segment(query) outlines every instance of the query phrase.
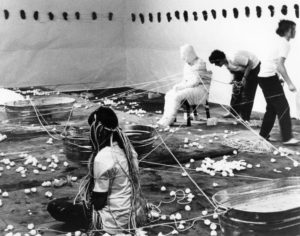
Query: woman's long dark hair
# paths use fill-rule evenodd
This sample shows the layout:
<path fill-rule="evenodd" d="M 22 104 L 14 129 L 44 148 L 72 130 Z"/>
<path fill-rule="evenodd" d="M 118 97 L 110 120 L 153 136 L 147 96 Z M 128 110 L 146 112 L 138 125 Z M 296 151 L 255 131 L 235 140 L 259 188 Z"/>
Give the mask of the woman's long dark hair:
<path fill-rule="evenodd" d="M 89 172 L 83 179 L 80 186 L 79 191 L 75 199 L 75 201 L 79 195 L 88 207 L 90 205 L 91 195 L 93 190 L 95 181 L 94 176 L 94 161 L 99 151 L 101 151 L 104 147 L 111 146 L 113 141 L 117 142 L 119 146 L 125 153 L 128 164 L 129 173 L 127 176 L 132 186 L 131 203 L 133 207 L 135 199 L 140 191 L 140 181 L 138 168 L 137 164 L 134 159 L 134 150 L 127 136 L 121 130 L 118 125 L 118 120 L 116 115 L 113 110 L 107 107 L 100 107 L 89 116 L 88 121 L 90 128 L 90 140 L 92 147 L 93 152 L 90 157 L 88 166 Z M 131 224 L 135 227 L 134 219 L 131 219 Z M 98 228 L 97 227 L 94 223 L 94 228 Z"/>

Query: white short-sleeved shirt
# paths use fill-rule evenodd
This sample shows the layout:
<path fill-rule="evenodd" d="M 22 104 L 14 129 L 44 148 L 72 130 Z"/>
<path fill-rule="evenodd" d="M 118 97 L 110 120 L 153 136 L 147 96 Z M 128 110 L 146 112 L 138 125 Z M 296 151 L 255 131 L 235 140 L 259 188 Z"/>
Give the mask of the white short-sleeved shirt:
<path fill-rule="evenodd" d="M 237 51 L 235 54 L 227 56 L 228 61 L 228 65 L 226 67 L 231 71 L 245 71 L 246 68 L 249 61 L 251 62 L 251 69 L 254 69 L 259 64 L 259 60 L 253 53 L 246 51 Z"/>
<path fill-rule="evenodd" d="M 109 146 L 104 148 L 99 152 L 95 158 L 94 163 L 94 171 L 95 185 L 93 191 L 98 192 L 109 192 L 107 201 L 107 205 L 102 209 L 98 211 L 101 218 L 102 227 L 107 233 L 113 234 L 117 232 L 120 227 L 125 227 L 129 222 L 130 213 L 131 207 L 131 199 L 132 189 L 130 181 L 128 177 L 129 173 L 129 169 L 127 160 L 124 151 L 120 148 L 116 142 L 114 142 L 113 146 Z M 136 154 L 134 158 L 137 164 L 137 158 Z"/>
<path fill-rule="evenodd" d="M 287 58 L 288 55 L 290 50 L 290 43 L 283 37 L 276 36 L 276 37 L 273 42 L 270 42 L 270 44 L 266 46 L 264 54 L 265 54 L 261 61 L 261 65 L 260 72 L 258 76 L 261 77 L 267 77 L 274 76 L 277 72 L 277 68 L 279 59 L 282 58 Z"/>

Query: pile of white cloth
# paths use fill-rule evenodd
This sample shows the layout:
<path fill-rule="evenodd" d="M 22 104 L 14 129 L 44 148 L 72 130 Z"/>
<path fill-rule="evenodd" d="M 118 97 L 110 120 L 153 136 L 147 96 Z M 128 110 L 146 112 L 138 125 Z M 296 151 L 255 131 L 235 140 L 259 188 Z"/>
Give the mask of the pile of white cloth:
<path fill-rule="evenodd" d="M 3 88 L 0 88 L 0 105 L 3 105 L 8 102 L 20 100 L 24 100 L 24 97 L 21 95 L 11 90 Z"/>

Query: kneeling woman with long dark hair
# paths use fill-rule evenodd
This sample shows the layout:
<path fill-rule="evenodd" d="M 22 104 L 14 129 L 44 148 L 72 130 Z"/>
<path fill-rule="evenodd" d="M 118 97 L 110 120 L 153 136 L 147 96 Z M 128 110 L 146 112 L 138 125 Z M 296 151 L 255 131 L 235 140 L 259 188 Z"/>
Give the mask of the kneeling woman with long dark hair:
<path fill-rule="evenodd" d="M 78 194 L 75 199 L 81 198 L 83 205 L 63 202 L 59 199 L 49 203 L 48 210 L 55 219 L 69 223 L 84 222 L 89 225 L 89 229 L 114 235 L 120 233 L 133 233 L 134 229 L 144 224 L 147 216 L 147 212 L 146 202 L 143 198 L 141 192 L 137 155 L 132 146 L 129 140 L 119 127 L 118 119 L 114 111 L 107 107 L 100 107 L 89 116 L 88 121 L 90 128 L 90 138 L 93 150 L 93 153 L 89 161 L 89 173 L 83 180 L 80 186 Z"/>

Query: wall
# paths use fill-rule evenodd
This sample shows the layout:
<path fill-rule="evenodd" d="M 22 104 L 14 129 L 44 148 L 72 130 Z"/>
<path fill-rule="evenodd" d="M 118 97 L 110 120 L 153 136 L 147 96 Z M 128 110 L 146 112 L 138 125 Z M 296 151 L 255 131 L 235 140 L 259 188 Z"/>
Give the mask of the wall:
<path fill-rule="evenodd" d="M 192 44 L 201 58 L 207 60 L 211 51 L 217 48 L 229 53 L 242 49 L 250 50 L 260 56 L 264 53 L 264 43 L 272 43 L 270 39 L 274 32 L 279 19 L 286 18 L 294 20 L 299 24 L 299 19 L 295 15 L 295 5 L 299 2 L 295 0 L 239 0 L 126 0 L 21 0 L 1 0 L 0 5 L 0 86 L 7 87 L 14 87 L 44 85 L 52 85 L 53 88 L 65 90 L 86 89 L 132 85 L 141 88 L 162 92 L 167 91 L 175 82 L 180 81 L 183 65 L 179 55 L 179 47 L 186 43 Z M 231 92 L 231 86 L 227 84 L 230 79 L 229 73 L 224 69 L 215 68 L 208 63 L 208 67 L 214 72 L 214 76 L 210 93 L 210 101 L 228 104 Z M 297 79 L 298 72 L 296 55 L 300 50 L 300 36 L 292 41 L 292 50 L 287 61 L 287 67 L 291 77 L 300 90 L 300 83 Z M 255 105 L 255 110 L 264 111 L 264 101 L 259 90 Z M 295 101 L 295 95 L 287 91 L 293 115 L 297 116 Z M 26 14 L 26 20 L 21 19 L 20 10 L 24 10 Z M 9 18 L 5 20 L 4 9 L 9 10 Z M 39 19 L 35 20 L 33 16 L 35 11 L 39 11 Z M 273 6 L 275 10 L 273 17 L 268 6 Z M 92 20 L 91 12 L 97 13 L 97 19 Z M 54 14 L 54 19 L 50 20 L 48 15 L 49 11 Z M 249 7 L 250 15 L 246 16 L 245 7 Z M 75 14 L 78 10 L 81 19 L 76 19 Z M 67 21 L 63 16 L 63 11 L 68 13 Z M 261 15 L 258 15 L 257 7 L 261 8 Z M 222 13 L 225 9 L 227 14 L 226 19 Z M 284 4 L 287 8 L 287 14 L 285 14 Z M 148 16 L 152 13 L 152 22 Z M 109 18 L 110 11 L 113 17 Z"/>
<path fill-rule="evenodd" d="M 89 0 L 85 1 L 77 0 L 2 0 L 0 6 L 0 86 L 9 87 L 15 87 L 45 85 L 55 85 L 54 88 L 63 89 L 91 89 L 95 87 L 121 86 L 126 83 L 126 61 L 124 43 L 124 27 L 123 18 L 124 0 L 109 1 L 101 0 Z M 120 20 L 108 20 L 108 12 L 113 12 L 114 16 L 118 16 Z M 20 10 L 24 10 L 27 19 L 21 19 Z M 5 20 L 3 10 L 9 11 L 9 18 Z M 39 11 L 39 17 L 36 21 L 33 16 L 35 11 Z M 92 12 L 97 13 L 97 19 L 92 20 Z M 48 13 L 53 13 L 54 19 L 50 20 Z M 75 16 L 76 11 L 80 13 L 79 21 Z M 67 19 L 62 16 L 64 12 L 68 13 Z"/>
<path fill-rule="evenodd" d="M 134 13 L 137 17 L 135 22 L 126 22 L 127 76 L 128 80 L 135 82 L 141 80 L 158 80 L 156 85 L 149 86 L 152 90 L 163 91 L 171 87 L 170 81 L 163 79 L 167 76 L 176 75 L 182 71 L 182 63 L 179 56 L 179 47 L 186 43 L 193 44 L 200 57 L 207 61 L 212 50 L 219 49 L 229 53 L 242 49 L 251 51 L 261 57 L 264 51 L 264 44 L 270 44 L 279 20 L 283 18 L 300 22 L 295 13 L 294 6 L 298 1 L 256 0 L 246 0 L 242 1 L 226 0 L 221 1 L 217 0 L 204 1 L 194 0 L 138 0 L 134 1 L 127 1 L 127 15 Z M 214 72 L 214 76 L 210 93 L 210 101 L 226 104 L 230 103 L 231 86 L 226 84 L 230 81 L 230 75 L 226 70 L 217 68 L 208 64 L 209 68 Z M 300 36 L 292 41 L 292 50 L 286 63 L 290 76 L 300 90 L 300 82 L 297 78 L 298 72 L 296 55 L 300 48 Z M 255 104 L 254 110 L 265 111 L 265 103 L 259 88 Z M 296 116 L 295 94 L 286 91 L 290 101 L 292 113 Z M 282 14 L 283 4 L 287 6 L 287 15 Z M 257 6 L 261 7 L 261 17 L 257 15 Z M 245 10 L 248 6 L 250 10 L 250 15 L 246 17 Z M 270 4 L 274 7 L 274 14 L 271 18 Z M 234 15 L 234 7 L 239 11 L 237 19 Z M 227 12 L 227 18 L 221 14 L 224 8 Z M 149 19 L 149 13 L 153 13 L 153 23 Z M 158 21 L 157 13 L 161 13 L 161 22 Z M 214 20 L 211 10 L 215 10 L 216 17 Z M 184 18 L 184 11 L 188 12 L 188 19 Z M 204 19 L 203 11 L 207 12 L 207 20 Z M 194 12 L 197 12 L 198 20 L 194 19 Z M 175 15 L 175 11 L 179 12 L 180 20 Z M 144 15 L 144 24 L 141 20 L 140 14 Z M 171 14 L 172 19 L 168 18 L 167 14 Z M 181 77 L 175 76 L 179 81 Z"/>

